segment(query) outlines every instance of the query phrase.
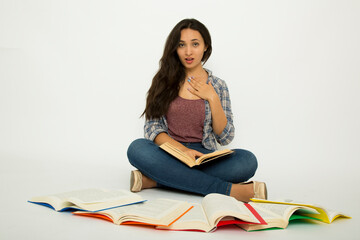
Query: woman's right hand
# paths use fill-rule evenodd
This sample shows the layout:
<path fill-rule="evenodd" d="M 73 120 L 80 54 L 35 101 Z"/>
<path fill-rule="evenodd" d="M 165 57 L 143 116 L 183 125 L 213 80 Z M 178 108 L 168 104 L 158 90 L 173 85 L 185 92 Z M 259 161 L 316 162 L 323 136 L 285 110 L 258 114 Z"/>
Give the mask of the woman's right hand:
<path fill-rule="evenodd" d="M 204 155 L 204 154 L 198 151 L 191 149 L 187 148 L 183 150 L 185 153 L 193 159 L 196 160 L 197 157 L 200 157 Z"/>
<path fill-rule="evenodd" d="M 184 152 L 193 159 L 196 160 L 197 157 L 201 157 L 204 154 L 195 150 L 191 149 L 188 148 L 179 142 L 171 138 L 167 133 L 163 132 L 161 133 L 159 133 L 154 140 L 155 143 L 160 146 L 162 144 L 166 142 L 168 142 L 171 144 Z"/>

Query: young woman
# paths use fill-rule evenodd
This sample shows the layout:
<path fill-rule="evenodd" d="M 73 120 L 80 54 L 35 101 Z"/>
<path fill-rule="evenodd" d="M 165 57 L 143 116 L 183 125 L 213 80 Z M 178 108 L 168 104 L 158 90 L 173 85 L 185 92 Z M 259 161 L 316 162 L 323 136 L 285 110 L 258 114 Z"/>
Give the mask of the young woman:
<path fill-rule="evenodd" d="M 144 129 L 146 138 L 134 140 L 128 148 L 128 157 L 131 164 L 139 170 L 132 171 L 130 186 L 131 191 L 136 192 L 146 188 L 159 187 L 168 187 L 205 195 L 211 193 L 218 193 L 232 196 L 239 200 L 246 202 L 252 197 L 267 198 L 266 184 L 262 182 L 245 182 L 253 176 L 257 168 L 257 159 L 251 152 L 235 148 L 233 153 L 222 158 L 193 168 L 189 167 L 173 157 L 159 147 L 163 142 L 168 142 L 182 150 L 193 159 L 216 150 L 216 142 L 223 146 L 230 143 L 234 137 L 233 115 L 232 114 L 228 88 L 225 82 L 219 78 L 214 76 L 211 71 L 203 68 L 203 64 L 207 61 L 212 52 L 211 37 L 206 27 L 200 22 L 194 19 L 184 19 L 177 24 L 168 36 L 158 72 L 154 77 L 147 95 L 146 107 L 143 113 L 146 119 Z"/>

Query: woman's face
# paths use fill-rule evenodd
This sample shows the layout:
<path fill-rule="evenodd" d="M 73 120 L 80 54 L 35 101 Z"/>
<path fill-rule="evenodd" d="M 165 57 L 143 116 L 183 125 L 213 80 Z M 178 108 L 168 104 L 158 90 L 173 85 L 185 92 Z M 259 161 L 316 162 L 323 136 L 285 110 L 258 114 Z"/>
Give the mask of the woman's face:
<path fill-rule="evenodd" d="M 181 62 L 187 70 L 194 70 L 199 67 L 202 67 L 201 62 L 202 59 L 205 51 L 206 51 L 206 47 L 203 39 L 201 35 L 198 31 L 188 28 L 189 29 L 184 29 L 181 31 L 181 35 L 179 44 L 177 49 L 177 53 Z"/>

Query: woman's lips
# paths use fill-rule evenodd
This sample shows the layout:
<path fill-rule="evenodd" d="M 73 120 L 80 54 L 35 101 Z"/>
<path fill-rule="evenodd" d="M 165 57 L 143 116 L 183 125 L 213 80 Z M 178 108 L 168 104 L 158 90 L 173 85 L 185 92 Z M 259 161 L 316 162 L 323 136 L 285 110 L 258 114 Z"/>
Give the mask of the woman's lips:
<path fill-rule="evenodd" d="M 185 60 L 187 64 L 191 64 L 194 60 L 194 58 L 185 58 Z"/>

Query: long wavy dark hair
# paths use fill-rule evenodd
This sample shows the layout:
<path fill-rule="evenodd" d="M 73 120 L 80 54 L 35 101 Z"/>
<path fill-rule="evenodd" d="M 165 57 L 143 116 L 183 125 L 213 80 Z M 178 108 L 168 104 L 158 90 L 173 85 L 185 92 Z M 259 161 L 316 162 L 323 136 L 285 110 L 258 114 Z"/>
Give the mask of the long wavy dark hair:
<path fill-rule="evenodd" d="M 177 97 L 181 85 L 185 80 L 185 69 L 180 60 L 177 53 L 177 49 L 180 41 L 181 34 L 181 30 L 190 28 L 199 32 L 203 38 L 207 50 L 205 52 L 202 59 L 203 64 L 207 61 L 211 54 L 212 50 L 210 33 L 204 24 L 195 19 L 184 19 L 177 24 L 172 30 L 169 35 L 166 42 L 162 58 L 160 60 L 159 64 L 160 66 L 158 71 L 152 80 L 152 84 L 147 93 L 146 107 L 141 116 L 145 115 L 146 119 L 156 119 L 161 117 L 167 113 L 170 103 Z"/>

